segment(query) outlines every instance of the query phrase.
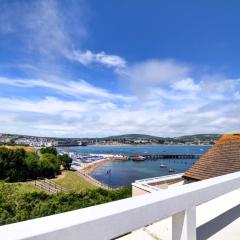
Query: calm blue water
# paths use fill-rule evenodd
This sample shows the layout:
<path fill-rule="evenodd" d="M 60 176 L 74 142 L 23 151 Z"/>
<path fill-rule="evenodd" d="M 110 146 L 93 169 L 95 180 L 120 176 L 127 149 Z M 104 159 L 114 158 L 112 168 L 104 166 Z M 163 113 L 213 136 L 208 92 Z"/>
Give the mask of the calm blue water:
<path fill-rule="evenodd" d="M 93 172 L 92 176 L 98 180 L 114 188 L 122 186 L 130 186 L 135 180 L 166 175 L 173 174 L 168 172 L 168 168 L 174 168 L 179 173 L 186 171 L 197 159 L 159 159 L 157 160 L 147 160 L 139 162 L 131 161 L 114 161 L 106 164 L 100 167 Z M 64 150 L 71 151 L 75 151 L 81 154 L 97 153 L 102 154 L 123 154 L 127 155 L 150 154 L 162 154 L 160 153 L 169 154 L 202 154 L 206 152 L 209 148 L 209 146 L 174 146 L 152 145 L 123 146 L 97 146 L 93 146 L 79 147 L 73 147 L 63 148 Z M 167 168 L 160 168 L 161 163 L 167 164 Z M 111 168 L 111 174 L 105 173 Z"/>

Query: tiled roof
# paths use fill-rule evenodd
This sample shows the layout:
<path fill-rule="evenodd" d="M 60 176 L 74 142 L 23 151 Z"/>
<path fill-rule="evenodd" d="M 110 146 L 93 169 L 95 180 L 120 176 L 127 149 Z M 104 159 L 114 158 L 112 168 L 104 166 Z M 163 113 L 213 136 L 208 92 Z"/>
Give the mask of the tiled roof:
<path fill-rule="evenodd" d="M 197 161 L 189 170 L 184 173 L 183 177 L 189 179 L 197 180 L 201 180 L 210 178 L 235 172 L 240 170 L 240 134 L 226 134 L 221 137 L 214 146 Z"/>

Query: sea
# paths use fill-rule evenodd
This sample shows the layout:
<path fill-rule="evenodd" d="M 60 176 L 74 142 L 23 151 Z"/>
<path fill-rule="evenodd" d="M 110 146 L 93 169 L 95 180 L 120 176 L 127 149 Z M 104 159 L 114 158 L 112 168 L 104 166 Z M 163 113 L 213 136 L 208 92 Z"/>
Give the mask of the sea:
<path fill-rule="evenodd" d="M 147 160 L 138 162 L 130 160 L 118 160 L 110 162 L 98 168 L 92 173 L 92 177 L 104 183 L 113 188 L 116 188 L 124 186 L 131 186 L 131 183 L 136 180 L 173 174 L 168 172 L 168 168 L 174 168 L 176 171 L 176 173 L 183 173 L 193 165 L 197 159 L 157 159 L 155 160 Z M 77 147 L 70 147 L 62 148 L 63 150 L 68 151 L 75 152 L 79 154 L 119 154 L 133 156 L 133 155 L 156 154 L 204 154 L 211 146 L 195 145 L 134 145 L 89 145 L 91 146 Z M 160 168 L 160 164 L 164 164 L 167 165 L 167 168 Z"/>

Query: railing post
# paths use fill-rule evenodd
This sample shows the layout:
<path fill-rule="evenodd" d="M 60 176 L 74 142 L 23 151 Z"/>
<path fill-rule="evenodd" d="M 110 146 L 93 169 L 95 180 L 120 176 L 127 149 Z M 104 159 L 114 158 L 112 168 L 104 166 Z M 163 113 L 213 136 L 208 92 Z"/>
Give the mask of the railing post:
<path fill-rule="evenodd" d="M 192 207 L 176 214 L 172 216 L 172 240 L 196 240 L 196 206 Z"/>

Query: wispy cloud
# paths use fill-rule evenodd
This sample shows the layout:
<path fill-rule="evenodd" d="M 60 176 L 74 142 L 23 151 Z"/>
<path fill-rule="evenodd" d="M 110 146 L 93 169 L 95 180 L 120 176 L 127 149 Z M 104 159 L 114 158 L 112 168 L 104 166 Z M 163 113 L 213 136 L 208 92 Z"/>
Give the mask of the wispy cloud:
<path fill-rule="evenodd" d="M 60 2 L 52 0 L 39 0 L 41 1 L 23 2 L 20 3 L 16 1 L 10 4 L 6 3 L 1 4 L 1 13 L 0 24 L 3 34 L 10 34 L 18 40 L 19 44 L 23 44 L 25 50 L 35 52 L 35 54 L 40 54 L 46 57 L 54 57 L 55 55 L 64 54 L 65 50 L 72 44 L 71 36 L 75 30 L 75 33 L 78 37 L 79 41 L 83 40 L 87 33 L 84 24 L 80 24 L 82 21 L 78 22 L 78 28 L 71 28 L 70 26 L 75 24 L 73 18 L 67 18 L 61 16 L 64 14 L 70 14 L 67 12 L 72 11 L 74 14 L 74 7 L 70 4 L 66 5 L 64 9 L 59 6 Z M 78 9 L 78 19 L 80 18 L 82 13 L 81 9 Z M 4 26 L 8 26 L 9 31 L 4 30 Z"/>
<path fill-rule="evenodd" d="M 28 3 L 13 3 L 10 8 L 8 4 L 3 5 L 0 9 L 2 13 L 0 17 L 0 33 L 5 34 L 14 34 L 24 46 L 27 51 L 34 52 L 34 54 L 40 54 L 41 61 L 55 63 L 59 64 L 59 58 L 61 57 L 73 61 L 75 61 L 83 65 L 96 64 L 101 64 L 102 66 L 115 68 L 124 67 L 126 64 L 125 60 L 121 57 L 113 54 L 108 54 L 103 51 L 95 53 L 90 50 L 85 50 L 83 47 L 85 41 L 88 35 L 87 29 L 84 23 L 85 14 L 84 12 L 85 4 L 81 0 L 78 5 L 76 1 L 70 1 L 66 4 L 61 5 L 61 2 L 53 0 L 41 0 Z"/>
<path fill-rule="evenodd" d="M 122 71 L 118 72 L 122 75 L 126 77 L 129 81 L 141 83 L 147 83 L 151 85 L 157 85 L 165 83 L 169 84 L 170 83 L 177 80 L 184 78 L 189 75 L 190 69 L 188 66 L 178 63 L 173 60 L 161 60 L 155 59 L 153 60 L 149 60 L 131 65 Z"/>
<path fill-rule="evenodd" d="M 171 86 L 174 90 L 191 91 L 195 92 L 196 91 L 200 90 L 200 88 L 198 84 L 196 84 L 192 78 L 185 78 L 187 79 L 183 79 L 172 84 Z"/>
<path fill-rule="evenodd" d="M 131 65 L 130 65 L 123 69 L 118 70 L 117 73 L 119 74 L 120 78 L 125 79 L 126 83 L 131 86 L 134 92 L 140 97 L 148 97 L 152 94 L 152 90 L 161 87 L 168 86 L 173 83 L 180 80 L 187 78 L 189 76 L 190 68 L 187 66 L 179 64 L 172 60 L 158 60 L 149 60 Z"/>
<path fill-rule="evenodd" d="M 116 100 L 129 101 L 133 100 L 133 97 L 121 95 L 122 94 L 115 94 L 111 93 L 105 89 L 96 87 L 83 80 L 76 81 L 66 80 L 60 79 L 56 79 L 55 78 L 55 82 L 36 79 L 12 79 L 4 77 L 0 77 L 0 85 L 6 85 L 19 87 L 24 88 L 31 88 L 38 87 L 50 89 L 63 94 L 72 96 L 76 98 L 81 98 L 86 97 L 91 99 L 98 98 L 102 98 Z M 56 80 L 58 80 L 58 82 L 56 82 Z"/>
<path fill-rule="evenodd" d="M 95 53 L 91 52 L 93 51 L 88 50 L 84 52 L 82 52 L 78 50 L 73 50 L 73 51 L 67 54 L 67 56 L 71 59 L 79 62 L 85 65 L 88 65 L 93 63 L 97 63 L 107 66 L 105 67 L 109 67 L 122 68 L 126 66 L 126 61 L 121 57 L 116 55 L 112 55 L 106 54 L 105 52 Z"/>

